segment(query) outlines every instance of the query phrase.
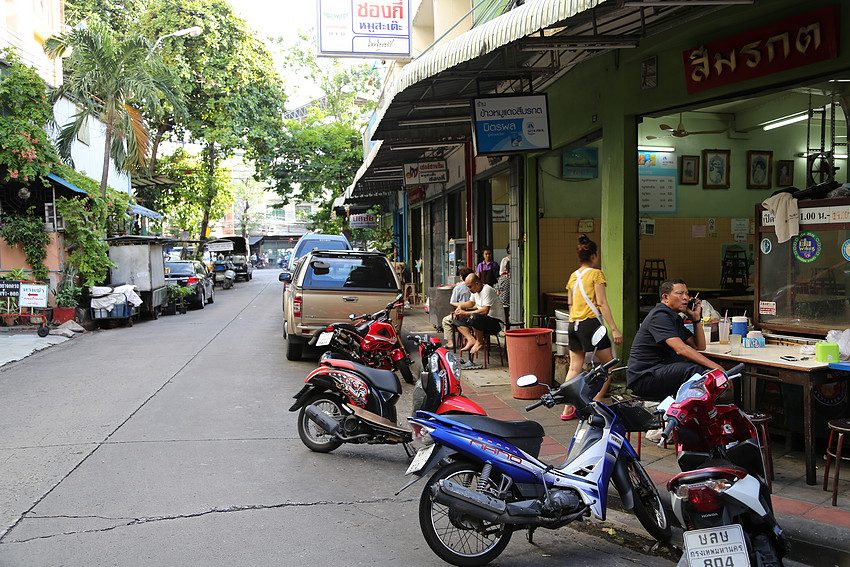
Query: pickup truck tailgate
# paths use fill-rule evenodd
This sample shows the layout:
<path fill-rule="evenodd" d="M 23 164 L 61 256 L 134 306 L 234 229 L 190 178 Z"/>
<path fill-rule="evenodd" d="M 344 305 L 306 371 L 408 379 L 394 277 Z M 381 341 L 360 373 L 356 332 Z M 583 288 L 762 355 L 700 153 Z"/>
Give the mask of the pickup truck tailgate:
<path fill-rule="evenodd" d="M 383 309 L 398 296 L 398 290 L 379 291 L 355 290 L 349 291 L 312 289 L 303 293 L 301 310 L 302 316 L 302 325 L 306 327 L 318 327 L 332 323 L 349 320 L 349 315 L 372 314 Z M 398 314 L 394 313 L 393 319 L 397 322 Z"/>

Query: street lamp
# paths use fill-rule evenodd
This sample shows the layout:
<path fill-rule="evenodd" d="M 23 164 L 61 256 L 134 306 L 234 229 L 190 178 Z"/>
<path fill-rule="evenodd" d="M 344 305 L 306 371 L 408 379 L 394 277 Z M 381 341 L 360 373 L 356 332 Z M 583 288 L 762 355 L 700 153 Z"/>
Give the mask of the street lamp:
<path fill-rule="evenodd" d="M 187 35 L 194 37 L 199 36 L 202 32 L 202 28 L 199 26 L 193 26 L 188 28 L 182 29 L 162 36 L 156 40 L 156 41 L 149 51 L 148 55 L 146 56 L 146 60 L 148 59 L 164 39 L 170 37 L 177 37 Z"/>

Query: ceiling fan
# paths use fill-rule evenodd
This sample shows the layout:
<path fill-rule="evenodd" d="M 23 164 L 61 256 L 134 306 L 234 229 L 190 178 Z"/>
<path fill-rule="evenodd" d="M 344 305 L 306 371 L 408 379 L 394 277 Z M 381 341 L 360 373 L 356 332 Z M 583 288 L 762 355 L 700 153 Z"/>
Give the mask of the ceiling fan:
<path fill-rule="evenodd" d="M 690 135 L 705 134 L 713 134 L 726 132 L 729 127 L 719 130 L 705 131 L 689 132 L 685 129 L 682 116 L 680 112 L 680 120 L 678 126 L 675 128 L 666 124 L 661 124 L 660 129 L 669 133 L 669 135 L 657 137 L 658 136 L 647 136 L 646 139 L 657 139 L 671 137 L 675 137 L 679 138 L 686 137 Z"/>

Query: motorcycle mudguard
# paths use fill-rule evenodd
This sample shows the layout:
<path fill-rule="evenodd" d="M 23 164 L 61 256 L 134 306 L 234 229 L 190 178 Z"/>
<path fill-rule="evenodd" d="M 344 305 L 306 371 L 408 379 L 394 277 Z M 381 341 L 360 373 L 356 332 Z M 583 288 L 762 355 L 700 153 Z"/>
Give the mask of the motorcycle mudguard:
<path fill-rule="evenodd" d="M 480 415 L 486 415 L 486 411 L 473 401 L 461 395 L 454 395 L 445 398 L 436 410 L 436 414 L 458 413 L 462 413 Z"/>
<path fill-rule="evenodd" d="M 628 477 L 628 473 L 625 460 L 624 458 L 618 458 L 615 464 L 611 479 L 613 482 L 620 496 L 624 509 L 629 511 L 633 509 L 634 505 L 634 494 Z"/>
<path fill-rule="evenodd" d="M 395 349 L 390 353 L 390 357 L 393 362 L 397 362 L 406 358 L 406 354 L 403 349 Z"/>
<path fill-rule="evenodd" d="M 289 411 L 296 411 L 302 407 L 310 396 L 315 392 L 321 392 L 329 390 L 336 390 L 335 386 L 332 380 L 326 376 L 321 374 L 316 375 L 316 371 L 313 371 L 306 379 L 305 384 L 299 392 L 293 397 L 297 400 L 289 409 Z"/>
<path fill-rule="evenodd" d="M 418 472 L 412 473 L 415 477 L 395 493 L 396 496 L 426 475 L 441 462 L 445 459 L 457 454 L 454 450 L 441 445 L 438 445 L 424 466 Z"/>

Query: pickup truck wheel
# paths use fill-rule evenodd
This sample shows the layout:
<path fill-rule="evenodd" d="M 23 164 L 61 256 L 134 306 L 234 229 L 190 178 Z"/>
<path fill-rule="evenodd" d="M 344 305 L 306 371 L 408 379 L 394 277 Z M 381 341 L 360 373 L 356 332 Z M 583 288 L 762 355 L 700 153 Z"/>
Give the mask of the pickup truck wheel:
<path fill-rule="evenodd" d="M 412 385 L 416 381 L 411 371 L 410 367 L 406 361 L 402 359 L 396 362 L 396 367 L 402 376 L 403 380 L 407 383 Z"/>
<path fill-rule="evenodd" d="M 303 348 L 303 344 L 299 343 L 290 333 L 287 338 L 286 347 L 286 358 L 291 361 L 296 361 L 301 360 Z"/>

